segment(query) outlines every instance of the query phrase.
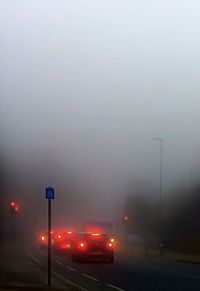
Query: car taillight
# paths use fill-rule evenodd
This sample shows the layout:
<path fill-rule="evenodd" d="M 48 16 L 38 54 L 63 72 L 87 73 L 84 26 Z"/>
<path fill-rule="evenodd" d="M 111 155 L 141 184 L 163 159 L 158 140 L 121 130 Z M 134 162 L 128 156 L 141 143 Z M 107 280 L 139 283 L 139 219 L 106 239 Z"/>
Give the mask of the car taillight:
<path fill-rule="evenodd" d="M 43 236 L 41 236 L 41 240 L 44 241 L 45 239 L 45 237 Z"/>
<path fill-rule="evenodd" d="M 114 248 L 114 244 L 110 241 L 107 243 L 107 247 L 110 249 L 113 249 Z"/>
<path fill-rule="evenodd" d="M 67 234 L 70 235 L 72 234 L 72 231 L 68 231 Z"/>
<path fill-rule="evenodd" d="M 65 249 L 70 249 L 71 247 L 72 246 L 68 243 L 66 243 L 62 245 L 62 248 Z"/>
<path fill-rule="evenodd" d="M 86 249 L 87 245 L 86 242 L 82 241 L 81 240 L 78 244 L 78 248 L 82 250 Z"/>
<path fill-rule="evenodd" d="M 58 238 L 59 239 L 63 238 L 62 237 L 59 233 Z"/>

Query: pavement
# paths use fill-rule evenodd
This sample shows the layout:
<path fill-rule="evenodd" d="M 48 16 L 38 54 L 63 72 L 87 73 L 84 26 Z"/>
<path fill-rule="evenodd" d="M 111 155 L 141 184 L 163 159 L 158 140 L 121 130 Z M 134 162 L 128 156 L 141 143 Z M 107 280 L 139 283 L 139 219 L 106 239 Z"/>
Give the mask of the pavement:
<path fill-rule="evenodd" d="M 187 263 L 196 264 L 200 264 L 200 254 L 187 254 L 185 253 L 172 251 L 168 249 L 164 250 L 164 253 L 162 257 L 161 258 L 160 251 L 161 250 L 154 248 L 149 248 L 148 252 L 145 251 L 144 246 L 131 244 L 133 245 L 128 244 L 130 245 L 121 245 L 120 249 L 125 253 L 128 253 L 134 255 L 143 255 L 154 258 L 158 258 L 158 259 L 162 258 L 163 260 L 168 259 L 182 262 Z"/>
<path fill-rule="evenodd" d="M 0 291 L 7 290 L 12 290 L 12 291 L 23 290 L 34 291 L 34 290 L 41 291 L 45 291 L 50 289 L 47 286 L 47 275 L 45 270 L 31 260 L 27 255 L 23 244 L 9 243 L 0 244 Z M 52 283 L 52 287 L 53 285 L 52 291 L 65 290 L 75 290 L 65 284 L 53 276 Z"/>
<path fill-rule="evenodd" d="M 71 260 L 70 256 L 64 255 L 53 254 L 53 270 L 59 275 L 68 279 L 77 286 L 78 290 L 93 291 L 157 291 L 200 291 L 200 265 L 182 263 L 168 258 L 154 257 L 148 256 L 144 254 L 134 254 L 122 252 L 119 250 L 116 254 L 116 260 L 114 264 L 96 263 L 78 263 Z M 41 252 L 37 246 L 33 247 L 30 247 L 28 251 L 30 255 L 44 265 L 46 264 L 47 256 L 46 252 Z"/>

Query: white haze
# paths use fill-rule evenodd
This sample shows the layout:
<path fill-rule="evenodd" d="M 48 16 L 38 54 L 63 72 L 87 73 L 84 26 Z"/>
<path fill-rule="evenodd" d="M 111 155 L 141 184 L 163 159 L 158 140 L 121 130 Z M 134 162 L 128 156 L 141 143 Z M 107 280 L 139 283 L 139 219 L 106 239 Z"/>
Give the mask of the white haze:
<path fill-rule="evenodd" d="M 20 172 L 28 160 L 29 167 L 33 164 L 37 169 L 37 157 L 41 162 L 44 152 L 63 165 L 63 171 L 69 169 L 91 187 L 90 191 L 104 200 L 112 199 L 131 181 L 135 179 L 147 181 L 154 189 L 158 189 L 159 157 L 159 147 L 152 137 L 161 136 L 164 141 L 164 169 L 163 186 L 166 193 L 178 183 L 189 183 L 193 171 L 193 179 L 197 178 L 199 170 L 200 132 L 199 128 L 200 120 L 200 36 L 199 32 L 200 22 L 200 1 L 171 0 L 167 1 L 153 0 L 122 1 L 116 0 L 90 0 L 20 1 L 0 0 L 0 84 L 1 99 L 0 110 L 1 150 L 10 168 L 14 167 Z M 56 167 L 56 163 L 50 162 L 50 167 Z"/>

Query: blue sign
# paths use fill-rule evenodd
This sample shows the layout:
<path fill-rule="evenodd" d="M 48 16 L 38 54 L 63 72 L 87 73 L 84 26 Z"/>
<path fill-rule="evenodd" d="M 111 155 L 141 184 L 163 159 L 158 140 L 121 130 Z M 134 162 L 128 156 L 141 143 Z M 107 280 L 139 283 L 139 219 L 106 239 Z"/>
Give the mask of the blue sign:
<path fill-rule="evenodd" d="M 54 188 L 53 188 L 50 186 L 46 188 L 46 199 L 54 199 Z"/>

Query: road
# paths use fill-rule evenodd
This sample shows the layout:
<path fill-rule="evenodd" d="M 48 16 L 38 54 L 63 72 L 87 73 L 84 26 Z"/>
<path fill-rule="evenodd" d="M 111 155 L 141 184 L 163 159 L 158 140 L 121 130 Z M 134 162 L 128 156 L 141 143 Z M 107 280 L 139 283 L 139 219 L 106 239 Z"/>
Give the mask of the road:
<path fill-rule="evenodd" d="M 94 263 L 81 263 L 73 262 L 69 256 L 53 254 L 53 270 L 63 277 L 68 279 L 80 287 L 80 290 L 97 291 L 112 291 L 116 290 L 120 291 L 124 290 L 129 291 L 200 291 L 200 265 L 192 264 L 187 264 L 178 262 L 163 258 L 159 259 L 153 259 L 149 257 L 140 255 L 138 256 L 117 253 L 116 256 L 116 261 L 114 264 Z M 29 252 L 45 266 L 47 259 L 45 253 L 35 248 L 29 249 Z"/>

